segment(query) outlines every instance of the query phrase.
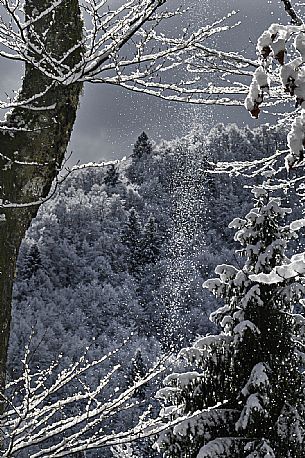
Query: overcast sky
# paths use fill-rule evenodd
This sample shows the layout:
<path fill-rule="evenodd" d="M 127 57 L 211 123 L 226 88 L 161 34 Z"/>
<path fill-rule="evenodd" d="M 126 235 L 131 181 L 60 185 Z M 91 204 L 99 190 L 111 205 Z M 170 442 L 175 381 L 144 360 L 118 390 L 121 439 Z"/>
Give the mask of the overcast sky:
<path fill-rule="evenodd" d="M 243 109 L 186 106 L 186 104 L 170 103 L 146 96 L 138 95 L 116 87 L 92 85 L 88 84 L 85 88 L 69 148 L 73 153 L 73 161 L 81 160 L 82 162 L 118 158 L 130 154 L 132 146 L 139 134 L 144 130 L 153 140 L 157 141 L 163 138 L 169 139 L 185 133 L 189 130 L 194 122 L 202 122 L 208 129 L 218 122 L 235 122 L 239 124 L 248 123 L 255 124 Z M 242 24 L 236 29 L 225 36 L 225 48 L 235 50 L 240 50 L 244 49 L 248 52 L 255 49 L 256 39 L 271 22 L 287 21 L 280 0 L 170 0 L 169 5 L 178 5 L 183 4 L 191 7 L 192 11 L 187 19 L 193 28 L 209 23 L 234 9 L 239 10 L 238 19 Z M 1 76 L 0 87 L 1 92 L 10 91 L 13 87 L 17 89 L 21 71 L 13 64 L 6 64 Z"/>

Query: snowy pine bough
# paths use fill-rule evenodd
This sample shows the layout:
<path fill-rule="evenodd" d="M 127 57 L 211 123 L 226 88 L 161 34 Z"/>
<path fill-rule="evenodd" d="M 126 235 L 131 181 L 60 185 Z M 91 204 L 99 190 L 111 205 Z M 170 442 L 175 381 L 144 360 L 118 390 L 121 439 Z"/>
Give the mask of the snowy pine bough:
<path fill-rule="evenodd" d="M 304 365 L 304 317 L 296 312 L 296 306 L 300 307 L 304 296 L 304 279 L 305 267 L 304 254 L 290 260 L 286 255 L 287 243 L 296 237 L 296 233 L 284 222 L 291 209 L 281 206 L 281 198 L 271 197 L 263 186 L 253 189 L 255 196 L 255 206 L 244 219 L 236 218 L 230 225 L 236 230 L 235 239 L 242 247 L 241 252 L 245 261 L 243 267 L 237 268 L 231 265 L 220 265 L 216 268 L 217 278 L 206 281 L 204 287 L 223 300 L 224 304 L 211 315 L 210 319 L 221 328 L 221 333 L 200 338 L 191 346 L 182 350 L 179 355 L 190 365 L 197 368 L 184 373 L 174 373 L 165 378 L 165 386 L 157 394 L 164 404 L 161 414 L 164 424 L 182 415 L 193 414 L 192 418 L 183 421 L 173 428 L 168 428 L 157 439 L 155 447 L 162 452 L 164 457 L 230 458 L 302 458 L 305 453 L 304 430 L 305 411 L 304 398 L 304 377 L 302 372 Z M 275 272 L 281 272 L 280 276 L 275 277 Z"/>

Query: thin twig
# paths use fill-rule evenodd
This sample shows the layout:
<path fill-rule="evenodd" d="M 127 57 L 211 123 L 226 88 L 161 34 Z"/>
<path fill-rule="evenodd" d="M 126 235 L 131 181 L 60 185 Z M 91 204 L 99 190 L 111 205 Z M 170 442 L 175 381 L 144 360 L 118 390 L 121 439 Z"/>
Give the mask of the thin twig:
<path fill-rule="evenodd" d="M 281 0 L 284 5 L 285 10 L 287 13 L 291 18 L 291 24 L 299 26 L 303 25 L 303 21 L 302 20 L 297 14 L 292 6 L 291 1 L 289 0 Z"/>

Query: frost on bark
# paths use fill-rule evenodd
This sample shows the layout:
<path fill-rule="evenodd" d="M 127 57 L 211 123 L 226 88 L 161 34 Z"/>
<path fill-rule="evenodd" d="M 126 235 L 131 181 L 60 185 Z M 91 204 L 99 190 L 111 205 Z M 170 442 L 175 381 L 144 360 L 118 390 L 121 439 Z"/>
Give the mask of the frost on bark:
<path fill-rule="evenodd" d="M 18 101 L 33 99 L 26 106 L 14 108 L 7 116 L 5 130 L 0 129 L 0 191 L 1 195 L 0 222 L 0 289 L 1 293 L 0 316 L 0 389 L 4 387 L 6 361 L 10 327 L 12 290 L 18 252 L 22 238 L 39 209 L 40 203 L 47 195 L 62 163 L 75 119 L 81 87 L 80 83 L 66 85 L 54 84 L 34 65 L 26 64 L 23 82 Z M 56 58 L 61 56 L 81 40 L 82 28 L 78 0 L 65 0 L 50 13 L 33 22 L 25 32 L 32 43 L 38 40 L 48 54 Z M 25 4 L 26 19 L 34 18 L 52 4 L 52 0 L 28 0 Z M 75 65 L 81 58 L 82 48 L 77 46 L 62 63 L 69 66 Z M 38 98 L 33 96 L 46 92 L 43 96 Z M 38 60 L 37 56 L 32 55 L 33 59 Z"/>

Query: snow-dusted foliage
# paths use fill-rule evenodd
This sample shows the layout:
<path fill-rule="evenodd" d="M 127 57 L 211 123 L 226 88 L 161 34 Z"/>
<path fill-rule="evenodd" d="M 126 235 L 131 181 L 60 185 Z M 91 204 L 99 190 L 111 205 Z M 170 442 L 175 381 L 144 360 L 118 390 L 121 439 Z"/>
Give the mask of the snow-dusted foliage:
<path fill-rule="evenodd" d="M 305 453 L 304 428 L 305 413 L 304 408 L 304 386 L 301 368 L 304 360 L 303 346 L 304 320 L 301 315 L 295 314 L 295 306 L 302 301 L 304 294 L 304 267 L 296 274 L 296 262 L 303 266 L 302 260 L 288 259 L 286 255 L 287 243 L 297 236 L 284 221 L 291 210 L 282 206 L 280 197 L 271 197 L 263 185 L 254 188 L 255 206 L 243 219 L 236 217 L 230 226 L 236 230 L 235 239 L 243 247 L 237 252 L 243 255 L 244 265 L 239 267 L 223 264 L 216 268 L 217 278 L 206 281 L 203 285 L 225 303 L 209 317 L 221 330 L 219 334 L 199 338 L 193 345 L 180 351 L 180 356 L 186 360 L 189 366 L 195 366 L 196 370 L 168 375 L 158 395 L 166 405 L 161 412 L 164 423 L 180 415 L 193 414 L 192 418 L 183 421 L 175 427 L 166 429 L 157 439 L 155 447 L 162 452 L 164 457 L 229 458 L 302 458 Z M 275 281 L 268 281 L 275 270 L 283 274 Z M 290 274 L 293 266 L 294 274 Z"/>
<path fill-rule="evenodd" d="M 61 364 L 66 366 L 78 360 L 86 346 L 90 346 L 89 354 L 93 360 L 120 346 L 125 337 L 132 335 L 129 343 L 113 356 L 113 364 L 121 364 L 121 369 L 114 374 L 110 385 L 105 388 L 105 396 L 111 395 L 113 385 L 125 387 L 147 371 L 157 355 L 175 341 L 179 349 L 200 334 L 213 331 L 214 325 L 208 319 L 209 312 L 215 309 L 214 298 L 201 286 L 204 279 L 212 275 L 215 264 L 233 263 L 235 242 L 231 241 L 227 224 L 241 212 L 249 211 L 249 190 L 242 188 L 248 178 L 206 173 L 213 170 L 217 161 L 246 160 L 265 156 L 277 146 L 282 144 L 284 138 L 262 129 L 240 129 L 233 125 L 218 125 L 208 135 L 200 125 L 184 138 L 154 146 L 150 154 L 137 155 L 113 164 L 116 170 L 113 175 L 112 165 L 82 168 L 72 173 L 60 186 L 57 193 L 41 209 L 22 246 L 19 259 L 15 289 L 8 373 L 10 379 L 20 377 L 20 362 L 23 356 L 23 350 L 33 331 L 31 361 L 33 368 L 46 369 L 62 353 Z M 130 426 L 141 408 L 139 403 L 134 409 L 125 411 L 113 420 L 113 427 Z M 140 458 L 153 458 L 153 452 L 147 444 L 132 446 Z M 94 372 L 87 382 L 90 387 L 112 367 L 106 360 L 98 375 Z M 143 386 L 135 392 L 135 400 L 148 399 L 153 390 L 152 386 Z M 99 457 L 92 452 L 87 458 Z M 110 457 L 103 448 L 103 457 Z M 92 336 L 96 337 L 92 345 Z"/>
<path fill-rule="evenodd" d="M 139 335 L 139 341 L 127 349 L 132 355 L 139 346 L 151 353 L 155 344 L 146 337 L 153 335 L 159 340 L 164 333 L 164 321 L 174 293 L 179 301 L 176 332 L 184 340 L 194 338 L 200 330 L 209 331 L 205 308 L 212 310 L 211 300 L 200 286 L 207 275 L 211 275 L 215 262 L 232 262 L 234 258 L 233 245 L 226 226 L 240 208 L 248 209 L 248 191 L 241 190 L 243 178 L 220 177 L 216 175 L 204 176 L 205 170 L 213 166 L 206 161 L 206 155 L 215 163 L 222 156 L 226 161 L 233 157 L 236 145 L 240 145 L 242 158 L 259 157 L 260 149 L 266 153 L 277 141 L 259 131 L 240 130 L 235 126 L 226 127 L 219 125 L 208 135 L 197 133 L 196 145 L 190 133 L 188 138 L 165 143 L 155 148 L 152 154 L 128 159 L 117 164 L 119 179 L 114 186 L 104 182 L 110 167 L 87 168 L 75 172 L 61 185 L 57 194 L 43 206 L 22 247 L 19 259 L 15 289 L 10 354 L 9 373 L 16 372 L 32 328 L 36 331 L 32 341 L 38 347 L 32 359 L 37 365 L 48 364 L 61 352 L 68 358 L 78 358 L 85 346 L 90 344 L 92 335 L 96 337 L 93 357 L 98 357 L 99 348 L 110 350 L 132 332 Z M 179 292 L 175 290 L 179 279 Z M 134 175 L 142 179 L 134 181 Z"/>

